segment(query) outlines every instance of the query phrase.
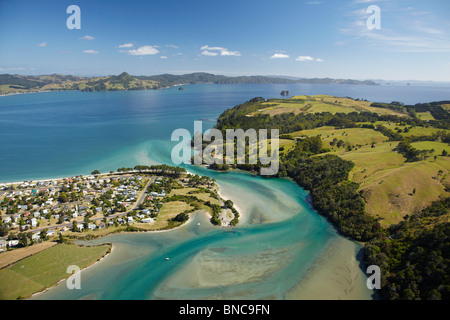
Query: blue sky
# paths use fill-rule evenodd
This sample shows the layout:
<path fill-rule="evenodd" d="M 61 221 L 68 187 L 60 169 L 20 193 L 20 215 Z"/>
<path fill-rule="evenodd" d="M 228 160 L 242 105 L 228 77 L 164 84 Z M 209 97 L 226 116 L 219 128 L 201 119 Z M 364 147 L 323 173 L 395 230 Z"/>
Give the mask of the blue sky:
<path fill-rule="evenodd" d="M 228 75 L 284 75 L 300 77 L 321 77 L 363 79 L 450 81 L 450 0 L 411 1 L 379 0 L 279 0 L 275 1 L 231 0 L 182 0 L 108 0 L 41 0 L 37 1 L 0 0 L 0 73 L 25 74 L 46 74 L 57 73 L 87 76 L 118 74 L 124 70 L 134 75 L 150 75 L 166 73 L 180 74 L 200 71 Z M 70 15 L 65 12 L 69 5 L 77 5 L 81 10 L 81 30 L 67 29 L 66 22 Z M 366 22 L 372 13 L 366 10 L 371 4 L 380 7 L 381 29 L 369 30 Z"/>

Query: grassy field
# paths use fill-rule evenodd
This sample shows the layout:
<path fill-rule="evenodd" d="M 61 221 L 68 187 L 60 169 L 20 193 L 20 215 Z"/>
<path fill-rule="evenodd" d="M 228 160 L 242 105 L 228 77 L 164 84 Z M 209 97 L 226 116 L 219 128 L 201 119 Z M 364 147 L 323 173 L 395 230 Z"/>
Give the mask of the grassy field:
<path fill-rule="evenodd" d="M 171 193 L 167 196 L 178 195 L 190 195 L 194 196 L 199 199 L 205 201 L 209 201 L 213 204 L 217 204 L 220 205 L 220 201 L 219 200 L 212 197 L 210 193 L 205 192 L 201 193 L 189 194 L 189 192 L 193 191 L 197 191 L 200 189 L 193 187 L 192 188 L 174 189 L 172 189 Z"/>
<path fill-rule="evenodd" d="M 314 136 L 321 135 L 322 139 L 324 143 L 324 147 L 329 148 L 333 150 L 339 150 L 336 146 L 331 146 L 330 144 L 335 138 L 339 140 L 343 140 L 346 146 L 349 145 L 355 146 L 360 145 L 362 146 L 374 143 L 379 143 L 383 142 L 387 140 L 387 138 L 379 132 L 371 129 L 359 128 L 335 129 L 334 127 L 324 126 L 325 127 L 320 127 L 313 130 L 307 130 L 295 132 L 291 134 L 293 137 L 297 137 Z"/>
<path fill-rule="evenodd" d="M 10 267 L 4 268 L 0 270 L 0 299 L 5 300 L 16 299 L 20 297 L 27 297 L 34 293 L 45 289 L 53 285 L 59 281 L 69 276 L 66 272 L 69 265 L 76 265 L 81 269 L 85 268 L 98 260 L 102 257 L 110 250 L 110 246 L 82 247 L 71 245 L 59 244 L 19 261 Z"/>
<path fill-rule="evenodd" d="M 346 160 L 351 161 L 356 165 L 349 174 L 349 179 L 360 184 L 359 190 L 365 201 L 367 212 L 373 215 L 382 217 L 382 225 L 387 225 L 400 222 L 405 215 L 415 213 L 426 207 L 443 196 L 450 196 L 450 193 L 446 191 L 446 186 L 450 186 L 449 172 L 450 168 L 450 157 L 441 157 L 442 150 L 450 151 L 450 147 L 446 143 L 426 141 L 412 143 L 413 147 L 420 150 L 436 150 L 428 159 L 416 162 L 405 162 L 405 157 L 393 150 L 399 142 L 389 142 L 387 138 L 379 132 L 372 129 L 358 128 L 335 129 L 334 127 L 325 126 L 311 130 L 307 130 L 290 133 L 294 137 L 299 138 L 307 136 L 321 136 L 324 148 L 330 148 L 331 154 L 335 154 Z M 403 135 L 429 135 L 439 130 L 432 128 L 424 128 L 416 127 Z M 402 130 L 406 127 L 395 123 L 380 123 L 392 129 L 398 128 Z M 335 145 L 331 147 L 330 142 L 335 139 L 344 141 L 345 145 L 339 148 Z M 287 140 L 279 144 L 287 148 L 292 148 L 295 142 Z M 354 146 L 350 152 L 347 148 L 348 145 Z M 438 156 L 434 162 L 434 155 Z"/>
<path fill-rule="evenodd" d="M 418 118 L 424 121 L 435 120 L 435 119 L 428 110 L 427 112 L 418 112 L 416 115 Z"/>
<path fill-rule="evenodd" d="M 271 116 L 284 113 L 292 113 L 296 114 L 303 113 L 321 113 L 319 112 L 341 113 L 360 112 L 365 111 L 374 112 L 380 114 L 387 114 L 403 116 L 406 115 L 384 108 L 370 107 L 371 102 L 365 101 L 358 101 L 351 99 L 325 95 L 303 96 L 295 96 L 288 99 L 271 99 L 270 101 L 261 103 L 261 109 L 251 113 L 248 115 L 253 116 L 259 114 L 267 114 Z"/>
<path fill-rule="evenodd" d="M 394 131 L 401 129 L 401 130 L 400 134 L 405 137 L 418 136 L 430 136 L 434 133 L 441 131 L 443 130 L 431 127 L 414 127 L 402 125 L 400 123 L 396 123 L 383 121 L 378 121 L 374 123 L 375 126 L 380 125 L 382 125 Z M 408 128 L 407 132 L 404 132 L 405 128 Z"/>
<path fill-rule="evenodd" d="M 450 196 L 450 193 L 445 191 L 445 186 L 450 186 L 450 180 L 448 176 L 450 165 L 450 157 L 438 157 L 436 161 L 432 159 L 407 163 L 402 155 L 393 150 L 398 142 L 385 142 L 380 144 L 376 144 L 374 148 L 370 146 L 365 146 L 355 151 L 345 152 L 347 151 L 333 152 L 344 159 L 352 161 L 355 165 L 349 176 L 350 180 L 360 183 L 360 191 L 366 203 L 366 209 L 369 213 L 383 218 L 382 224 L 387 225 L 400 222 L 405 215 L 417 212 L 431 204 L 431 202 L 438 200 L 440 196 Z M 427 149 L 431 145 L 425 145 Z M 443 172 L 438 175 L 439 171 Z"/>
<path fill-rule="evenodd" d="M 170 202 L 163 203 L 162 207 L 158 216 L 155 221 L 151 226 L 153 230 L 158 230 L 166 228 L 169 226 L 168 220 L 173 218 L 177 216 L 178 214 L 188 210 L 192 209 L 192 206 L 184 202 L 180 201 L 172 201 Z"/>
<path fill-rule="evenodd" d="M 415 142 L 410 144 L 415 148 L 419 150 L 434 150 L 433 155 L 441 155 L 443 150 L 445 150 L 450 153 L 450 146 L 446 143 L 439 142 L 433 141 L 425 141 L 421 142 Z"/>

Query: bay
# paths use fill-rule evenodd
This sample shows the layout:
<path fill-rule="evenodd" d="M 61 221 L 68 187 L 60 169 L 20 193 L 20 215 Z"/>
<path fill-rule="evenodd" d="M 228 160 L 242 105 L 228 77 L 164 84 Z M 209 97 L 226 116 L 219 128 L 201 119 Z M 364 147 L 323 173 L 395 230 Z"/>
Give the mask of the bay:
<path fill-rule="evenodd" d="M 312 299 L 316 298 L 343 299 L 370 299 L 372 292 L 365 287 L 365 275 L 356 258 L 361 246 L 338 235 L 332 226 L 309 206 L 306 200 L 308 193 L 289 180 L 281 179 L 266 179 L 241 172 L 219 173 L 200 168 L 189 166 L 188 171 L 216 178 L 224 197 L 232 199 L 241 211 L 242 219 L 238 227 L 230 229 L 217 228 L 210 225 L 205 213 L 197 212 L 190 223 L 178 229 L 162 233 L 119 234 L 88 243 L 113 242 L 114 251 L 100 262 L 82 272 L 82 290 L 70 290 L 62 283 L 43 294 L 37 295 L 35 299 L 208 299 L 212 298 L 245 299 Z M 296 95 L 330 94 L 383 102 L 398 101 L 414 103 L 448 99 L 449 87 L 421 86 L 283 85 L 218 85 L 207 84 L 186 86 L 183 91 L 173 88 L 159 91 L 105 92 L 53 92 L 0 97 L 0 182 L 63 177 L 89 173 L 95 169 L 106 172 L 122 167 L 133 167 L 138 164 L 171 163 L 170 152 L 175 142 L 169 140 L 174 129 L 183 128 L 193 131 L 193 121 L 202 120 L 204 130 L 213 126 L 218 116 L 226 109 L 257 96 L 266 98 L 277 97 L 283 89 Z"/>

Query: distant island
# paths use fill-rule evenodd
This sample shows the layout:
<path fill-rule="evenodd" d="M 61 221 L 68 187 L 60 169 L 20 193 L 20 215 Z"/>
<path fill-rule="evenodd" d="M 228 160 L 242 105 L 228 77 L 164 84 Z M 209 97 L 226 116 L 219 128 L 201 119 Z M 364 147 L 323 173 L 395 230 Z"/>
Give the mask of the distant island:
<path fill-rule="evenodd" d="M 310 79 L 294 79 L 282 77 L 256 76 L 241 76 L 231 77 L 206 73 L 195 73 L 180 75 L 165 74 L 150 76 L 132 76 L 125 71 L 119 75 L 115 76 L 87 77 L 82 77 L 70 75 L 62 75 L 58 74 L 33 76 L 4 74 L 0 74 L 0 95 L 24 93 L 48 91 L 84 91 L 88 92 L 97 91 L 151 90 L 155 90 L 162 89 L 182 84 L 186 85 L 191 84 L 213 83 L 214 84 L 264 84 L 268 83 L 287 84 L 303 83 L 322 84 L 343 84 L 366 85 L 378 85 L 376 82 L 368 80 L 363 81 L 347 79 L 316 78 Z"/>

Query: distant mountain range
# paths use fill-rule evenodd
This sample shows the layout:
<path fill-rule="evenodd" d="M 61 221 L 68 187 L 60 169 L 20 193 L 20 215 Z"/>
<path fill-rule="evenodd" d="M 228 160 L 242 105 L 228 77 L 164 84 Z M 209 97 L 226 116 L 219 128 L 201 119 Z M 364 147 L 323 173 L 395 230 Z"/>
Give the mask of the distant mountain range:
<path fill-rule="evenodd" d="M 274 83 L 283 84 L 308 83 L 323 84 L 344 84 L 367 85 L 377 85 L 377 83 L 369 80 L 363 81 L 358 80 L 342 79 L 320 78 L 307 79 L 276 76 L 278 77 L 264 76 L 241 76 L 231 77 L 206 73 L 195 73 L 180 75 L 165 74 L 150 76 L 132 76 L 125 72 L 117 76 L 91 77 L 83 77 L 57 74 L 33 76 L 2 74 L 0 76 L 0 94 L 6 94 L 48 91 L 74 90 L 87 91 L 104 91 L 137 90 L 162 89 L 176 85 L 199 84 L 203 83 L 226 84 L 237 84 L 241 83 L 254 84 Z"/>

